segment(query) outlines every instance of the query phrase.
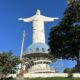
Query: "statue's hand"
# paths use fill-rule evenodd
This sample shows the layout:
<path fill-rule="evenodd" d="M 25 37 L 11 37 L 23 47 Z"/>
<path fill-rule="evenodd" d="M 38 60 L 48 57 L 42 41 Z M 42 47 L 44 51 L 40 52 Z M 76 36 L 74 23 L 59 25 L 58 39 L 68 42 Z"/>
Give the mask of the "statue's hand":
<path fill-rule="evenodd" d="M 24 20 L 22 18 L 18 18 L 18 20 Z"/>
<path fill-rule="evenodd" d="M 60 19 L 57 17 L 53 18 L 56 19 Z"/>

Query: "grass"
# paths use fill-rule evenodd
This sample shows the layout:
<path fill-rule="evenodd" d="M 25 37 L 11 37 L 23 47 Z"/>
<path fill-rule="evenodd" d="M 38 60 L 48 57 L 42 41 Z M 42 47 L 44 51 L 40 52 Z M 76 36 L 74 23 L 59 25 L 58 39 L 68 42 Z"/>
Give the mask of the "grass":
<path fill-rule="evenodd" d="M 32 78 L 30 79 L 24 79 L 27 80 L 80 80 L 80 78 Z"/>

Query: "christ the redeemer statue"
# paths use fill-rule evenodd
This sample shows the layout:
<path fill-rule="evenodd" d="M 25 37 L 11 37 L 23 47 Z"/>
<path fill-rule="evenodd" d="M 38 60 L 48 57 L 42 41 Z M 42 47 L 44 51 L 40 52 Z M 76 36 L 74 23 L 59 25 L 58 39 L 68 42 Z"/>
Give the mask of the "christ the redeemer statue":
<path fill-rule="evenodd" d="M 33 16 L 29 18 L 19 18 L 19 20 L 21 20 L 25 22 L 32 22 L 33 26 L 32 25 L 33 29 L 33 43 L 44 43 L 45 45 L 45 37 L 44 26 L 44 22 L 50 22 L 56 20 L 54 19 L 58 19 L 58 17 L 53 18 L 49 17 L 48 17 L 41 15 L 40 10 L 37 10 L 36 14 Z"/>

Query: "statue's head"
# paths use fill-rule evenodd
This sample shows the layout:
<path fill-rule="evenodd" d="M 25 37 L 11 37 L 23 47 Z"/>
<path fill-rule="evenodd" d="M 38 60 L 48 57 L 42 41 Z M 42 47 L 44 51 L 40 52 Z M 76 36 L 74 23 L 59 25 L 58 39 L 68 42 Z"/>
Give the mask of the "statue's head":
<path fill-rule="evenodd" d="M 38 15 L 42 14 L 41 13 L 39 9 L 38 9 L 36 13 Z"/>

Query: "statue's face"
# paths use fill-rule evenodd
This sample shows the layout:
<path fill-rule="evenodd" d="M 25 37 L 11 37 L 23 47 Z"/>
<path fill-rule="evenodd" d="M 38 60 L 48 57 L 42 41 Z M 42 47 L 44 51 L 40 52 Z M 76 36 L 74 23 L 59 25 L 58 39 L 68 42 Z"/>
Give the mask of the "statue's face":
<path fill-rule="evenodd" d="M 40 10 L 37 10 L 36 14 L 39 15 L 40 15 Z"/>

